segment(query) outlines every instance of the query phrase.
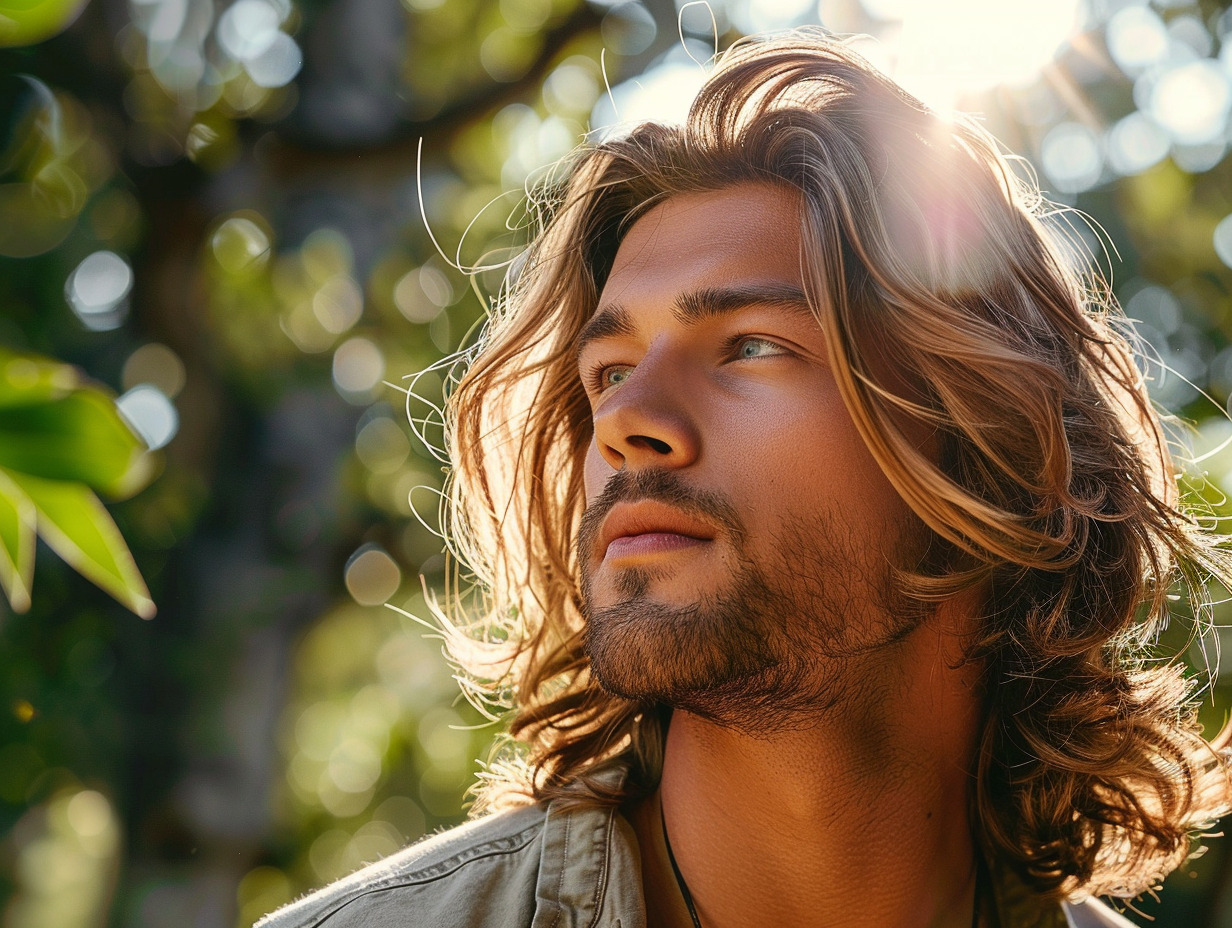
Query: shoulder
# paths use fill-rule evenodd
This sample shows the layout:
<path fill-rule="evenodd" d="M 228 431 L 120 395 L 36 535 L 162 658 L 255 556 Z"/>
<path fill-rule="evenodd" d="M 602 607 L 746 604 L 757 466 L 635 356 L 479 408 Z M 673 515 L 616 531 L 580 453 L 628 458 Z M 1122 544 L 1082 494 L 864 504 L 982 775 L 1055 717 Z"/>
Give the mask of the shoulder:
<path fill-rule="evenodd" d="M 1080 903 L 1066 903 L 1064 907 L 1069 926 L 1073 928 L 1137 928 L 1139 927 L 1104 903 L 1092 898 Z"/>
<path fill-rule="evenodd" d="M 541 839 L 547 810 L 535 805 L 475 820 L 422 841 L 303 898 L 262 919 L 255 928 L 358 928 L 471 926 L 529 924 L 533 916 Z"/>

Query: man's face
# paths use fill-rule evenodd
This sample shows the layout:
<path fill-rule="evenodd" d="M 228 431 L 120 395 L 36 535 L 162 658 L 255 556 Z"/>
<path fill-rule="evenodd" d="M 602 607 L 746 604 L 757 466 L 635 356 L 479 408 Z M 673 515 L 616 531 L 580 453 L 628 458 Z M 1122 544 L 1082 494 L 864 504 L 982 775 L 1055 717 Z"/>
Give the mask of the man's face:
<path fill-rule="evenodd" d="M 579 339 L 579 370 L 593 409 L 594 435 L 585 464 L 587 504 L 579 539 L 588 652 L 598 681 L 618 695 L 668 704 L 737 724 L 764 724 L 836 699 L 861 660 L 909 632 L 914 622 L 893 591 L 892 566 L 910 566 L 919 553 L 919 525 L 876 465 L 850 419 L 829 368 L 823 334 L 803 299 L 800 196 L 778 186 L 743 184 L 714 192 L 675 196 L 646 213 L 625 235 L 591 321 Z"/>

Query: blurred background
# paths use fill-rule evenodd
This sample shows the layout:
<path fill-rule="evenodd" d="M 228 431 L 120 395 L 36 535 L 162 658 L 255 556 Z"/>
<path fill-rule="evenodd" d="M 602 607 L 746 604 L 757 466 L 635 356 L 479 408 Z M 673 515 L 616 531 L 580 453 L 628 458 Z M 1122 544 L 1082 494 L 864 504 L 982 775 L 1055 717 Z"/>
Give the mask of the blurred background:
<path fill-rule="evenodd" d="M 1094 226 L 1057 213 L 1097 256 L 1145 341 L 1156 400 L 1196 424 L 1188 486 L 1220 508 L 1219 486 L 1232 487 L 1227 401 L 1232 389 L 1232 40 L 1232 16 L 1212 2 L 1110 0 L 712 0 L 708 5 L 660 0 L 0 0 L 0 587 L 0 904 L 5 928 L 244 927 L 272 908 L 463 816 L 464 793 L 497 731 L 461 698 L 438 644 L 409 616 L 426 616 L 420 580 L 439 588 L 445 566 L 434 527 L 442 464 L 407 425 L 429 409 L 404 393 L 412 376 L 467 340 L 502 272 L 458 273 L 518 243 L 507 222 L 524 188 L 583 137 L 643 118 L 678 119 L 714 50 L 743 34 L 809 22 L 868 35 L 864 53 L 933 104 L 973 111 L 1013 150 L 1029 158 L 1051 198 L 1089 214 Z M 1137 907 L 1161 926 L 1232 926 L 1232 853 L 1219 840 Z M 1220 632 L 1189 645 L 1181 621 L 1168 638 L 1200 668 L 1216 659 Z M 1232 692 L 1216 687 L 1202 704 L 1209 725 L 1222 723 Z M 415 386 L 418 396 L 440 397 L 439 375 L 429 372 Z"/>

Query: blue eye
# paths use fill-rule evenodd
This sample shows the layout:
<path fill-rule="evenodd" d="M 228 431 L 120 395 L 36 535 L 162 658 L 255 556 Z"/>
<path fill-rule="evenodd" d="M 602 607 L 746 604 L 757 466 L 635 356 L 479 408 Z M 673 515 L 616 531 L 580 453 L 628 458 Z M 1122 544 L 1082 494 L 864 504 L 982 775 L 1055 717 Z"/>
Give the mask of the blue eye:
<path fill-rule="evenodd" d="M 743 359 L 784 353 L 784 349 L 774 342 L 762 338 L 750 337 L 741 341 L 737 349 L 738 356 Z"/>
<path fill-rule="evenodd" d="M 606 388 L 619 385 L 627 380 L 631 373 L 631 369 L 627 367 L 621 367 L 611 367 L 601 371 L 599 380 L 601 388 L 606 389 Z"/>

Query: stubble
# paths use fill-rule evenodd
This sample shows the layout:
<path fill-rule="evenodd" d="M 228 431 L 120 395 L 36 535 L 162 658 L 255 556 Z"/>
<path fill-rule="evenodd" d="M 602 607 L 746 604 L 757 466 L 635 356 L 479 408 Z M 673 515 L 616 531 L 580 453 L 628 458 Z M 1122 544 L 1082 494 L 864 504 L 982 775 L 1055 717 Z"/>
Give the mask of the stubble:
<path fill-rule="evenodd" d="M 773 540 L 772 554 L 760 564 L 748 552 L 748 534 L 734 507 L 718 493 L 695 491 L 669 470 L 616 473 L 583 516 L 578 538 L 586 648 L 596 680 L 609 692 L 638 702 L 671 706 L 744 731 L 765 732 L 803 725 L 867 687 L 868 665 L 874 656 L 908 635 L 922 619 L 921 609 L 899 593 L 893 565 L 899 553 L 872 559 L 855 544 L 851 529 L 830 512 L 791 517 Z M 729 582 L 688 605 L 668 605 L 653 598 L 654 569 L 626 568 L 614 580 L 619 601 L 596 608 L 589 565 L 603 518 L 617 502 L 655 499 L 714 523 L 734 556 Z"/>

